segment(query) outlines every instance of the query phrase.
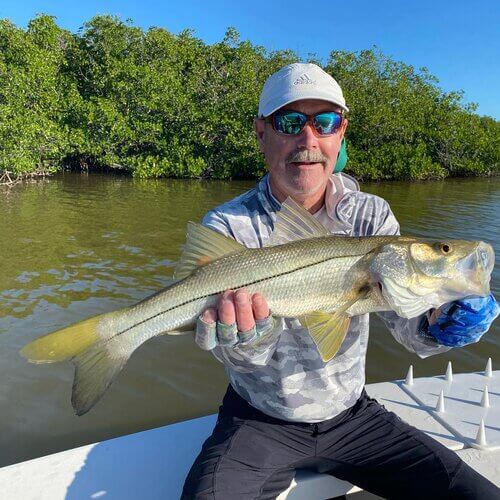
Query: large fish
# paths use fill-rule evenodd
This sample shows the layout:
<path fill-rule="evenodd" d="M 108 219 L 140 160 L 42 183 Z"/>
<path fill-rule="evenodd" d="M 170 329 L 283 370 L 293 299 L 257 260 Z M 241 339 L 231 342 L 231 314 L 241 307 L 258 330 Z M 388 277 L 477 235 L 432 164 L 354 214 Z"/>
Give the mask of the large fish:
<path fill-rule="evenodd" d="M 400 316 L 411 318 L 449 301 L 472 295 L 487 295 L 494 262 L 494 251 L 487 243 L 456 240 L 430 241 L 400 236 L 348 237 L 330 235 L 314 217 L 291 200 L 287 200 L 280 211 L 268 246 L 256 249 L 247 249 L 235 241 L 198 224 L 189 223 L 185 248 L 175 272 L 172 285 L 132 306 L 106 314 L 96 316 L 35 340 L 22 349 L 22 355 L 34 363 L 42 363 L 72 360 L 75 365 L 72 404 L 78 416 L 86 413 L 101 397 L 137 347 L 153 337 L 162 334 L 184 334 L 193 330 L 197 318 L 204 309 L 215 306 L 221 293 L 228 289 L 246 288 L 250 293 L 261 292 L 266 298 L 275 317 L 298 317 L 311 334 L 323 359 L 327 362 L 336 354 L 346 334 L 351 316 L 378 311 L 394 310 Z"/>

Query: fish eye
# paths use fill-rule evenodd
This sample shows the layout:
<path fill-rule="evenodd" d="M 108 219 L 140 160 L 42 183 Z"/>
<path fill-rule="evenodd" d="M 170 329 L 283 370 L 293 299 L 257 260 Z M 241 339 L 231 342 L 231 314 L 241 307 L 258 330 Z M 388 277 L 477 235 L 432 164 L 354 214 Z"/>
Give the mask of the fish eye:
<path fill-rule="evenodd" d="M 452 247 L 449 245 L 445 243 L 441 243 L 443 244 L 440 244 L 440 249 L 443 254 L 448 254 L 452 252 Z"/>

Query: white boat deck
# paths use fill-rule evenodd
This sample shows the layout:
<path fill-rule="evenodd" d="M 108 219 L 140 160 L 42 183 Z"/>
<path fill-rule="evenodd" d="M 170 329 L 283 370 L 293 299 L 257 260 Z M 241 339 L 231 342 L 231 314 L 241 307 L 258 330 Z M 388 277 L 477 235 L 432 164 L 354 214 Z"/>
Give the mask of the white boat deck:
<path fill-rule="evenodd" d="M 146 499 L 178 499 L 187 473 L 202 444 L 215 425 L 216 415 L 208 416 L 89 445 L 1 468 L 0 473 L 1 500 L 73 500 L 102 498 L 106 500 Z M 366 387 L 368 394 L 409 423 L 420 429 L 460 455 L 462 459 L 490 480 L 500 486 L 500 371 L 458 375 L 422 378 L 411 380 L 371 384 Z M 279 496 L 279 500 L 308 500 L 325 499 L 359 491 L 357 487 L 328 475 L 299 472 L 286 492 Z M 488 396 L 484 397 L 484 388 L 487 384 Z M 444 397 L 438 406 L 441 389 Z"/>

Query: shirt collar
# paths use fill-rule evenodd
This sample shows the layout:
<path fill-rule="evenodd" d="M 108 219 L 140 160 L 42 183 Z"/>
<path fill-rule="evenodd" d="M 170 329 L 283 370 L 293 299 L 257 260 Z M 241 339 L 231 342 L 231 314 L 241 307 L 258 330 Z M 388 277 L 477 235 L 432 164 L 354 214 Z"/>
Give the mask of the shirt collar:
<path fill-rule="evenodd" d="M 352 177 L 344 173 L 331 174 L 327 184 L 324 207 L 329 218 L 333 220 L 346 222 L 343 217 L 339 218 L 337 211 L 337 207 L 341 199 L 349 192 L 360 191 L 359 183 Z M 259 182 L 257 186 L 257 195 L 264 209 L 273 218 L 275 212 L 280 210 L 281 204 L 272 193 L 268 173 Z"/>
<path fill-rule="evenodd" d="M 257 194 L 260 201 L 264 209 L 270 216 L 281 209 L 281 203 L 273 196 L 269 180 L 269 176 L 267 173 L 259 182 L 257 186 Z"/>

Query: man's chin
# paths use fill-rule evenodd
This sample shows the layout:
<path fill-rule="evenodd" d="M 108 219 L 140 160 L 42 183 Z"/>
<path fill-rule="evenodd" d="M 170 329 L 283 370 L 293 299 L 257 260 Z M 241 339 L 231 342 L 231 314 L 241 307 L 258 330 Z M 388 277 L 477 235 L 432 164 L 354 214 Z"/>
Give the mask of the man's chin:
<path fill-rule="evenodd" d="M 288 195 L 298 200 L 306 199 L 307 198 L 318 193 L 318 191 L 324 189 L 324 182 L 316 183 L 302 183 L 289 183 L 287 186 Z"/>
<path fill-rule="evenodd" d="M 312 197 L 316 197 L 323 192 L 326 188 L 328 177 L 325 177 L 326 173 L 323 168 L 323 164 L 316 164 L 321 166 L 319 171 L 313 167 L 310 169 L 288 168 L 279 172 L 271 172 L 271 187 L 275 195 L 282 201 L 288 197 L 293 197 L 298 203 L 306 202 Z"/>

